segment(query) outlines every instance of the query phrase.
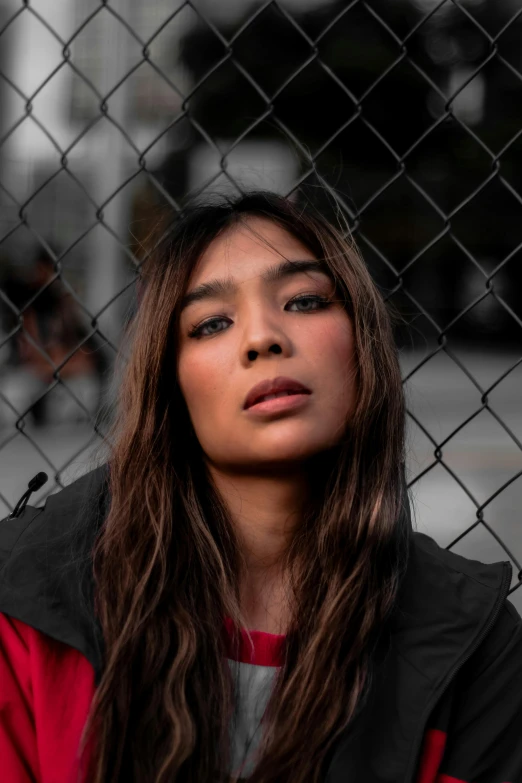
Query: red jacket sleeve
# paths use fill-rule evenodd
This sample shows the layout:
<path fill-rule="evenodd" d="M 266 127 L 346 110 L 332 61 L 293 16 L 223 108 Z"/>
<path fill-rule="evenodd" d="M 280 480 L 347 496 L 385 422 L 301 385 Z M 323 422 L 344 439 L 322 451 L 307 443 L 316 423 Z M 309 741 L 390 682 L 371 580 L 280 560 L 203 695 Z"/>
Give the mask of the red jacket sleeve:
<path fill-rule="evenodd" d="M 0 754 L 5 779 L 13 783 L 40 783 L 40 774 L 34 717 L 34 705 L 31 678 L 29 649 L 24 634 L 20 632 L 15 621 L 0 613 Z"/>
<path fill-rule="evenodd" d="M 0 613 L 0 757 L 2 761 L 2 779 L 11 783 L 75 783 L 78 771 L 77 751 L 94 692 L 94 672 L 91 665 L 80 652 L 39 632 L 21 621 Z"/>

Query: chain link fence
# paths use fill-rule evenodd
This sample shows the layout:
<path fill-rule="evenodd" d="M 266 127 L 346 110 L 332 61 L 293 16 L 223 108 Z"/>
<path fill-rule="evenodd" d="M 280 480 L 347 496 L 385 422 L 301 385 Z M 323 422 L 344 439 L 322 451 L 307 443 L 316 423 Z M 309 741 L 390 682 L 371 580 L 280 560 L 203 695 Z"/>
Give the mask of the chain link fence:
<path fill-rule="evenodd" d="M 409 487 L 431 487 L 435 508 L 432 535 L 451 550 L 489 561 L 509 558 L 514 568 L 512 600 L 520 603 L 522 578 L 522 445 L 521 386 L 522 186 L 522 11 L 517 0 L 325 0 L 197 2 L 120 0 L 5 0 L 0 3 L 0 431 L 1 501 L 7 514 L 36 470 L 48 470 L 55 482 L 35 497 L 40 501 L 67 483 L 67 471 L 103 437 L 95 414 L 107 389 L 120 340 L 135 307 L 135 284 L 147 237 L 165 208 L 175 212 L 205 193 L 264 187 L 316 204 L 332 221 L 341 209 L 381 291 L 403 316 L 397 332 L 408 402 Z M 69 424 L 57 436 L 56 421 Z"/>

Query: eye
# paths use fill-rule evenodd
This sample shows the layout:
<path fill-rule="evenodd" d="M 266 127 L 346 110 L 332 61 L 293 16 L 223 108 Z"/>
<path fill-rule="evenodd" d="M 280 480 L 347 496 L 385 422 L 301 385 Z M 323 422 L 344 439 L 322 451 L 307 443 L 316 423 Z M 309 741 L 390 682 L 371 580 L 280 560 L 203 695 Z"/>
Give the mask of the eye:
<path fill-rule="evenodd" d="M 325 309 L 332 302 L 328 299 L 315 294 L 303 294 L 305 295 L 300 295 L 291 300 L 290 300 L 288 304 L 292 304 L 297 302 L 308 301 L 316 302 L 317 306 L 315 309 Z M 310 310 L 306 310 L 300 312 L 307 312 Z"/>
<path fill-rule="evenodd" d="M 332 303 L 331 300 L 316 294 L 301 294 L 288 302 L 286 306 L 296 303 L 300 303 L 304 301 L 309 301 L 314 302 L 316 306 L 312 309 L 298 310 L 297 312 L 305 313 L 325 309 Z M 224 330 L 212 329 L 206 333 L 202 331 L 221 321 L 227 320 L 226 316 L 215 316 L 192 328 L 188 335 L 190 337 L 199 338 L 205 336 L 210 336 Z"/>

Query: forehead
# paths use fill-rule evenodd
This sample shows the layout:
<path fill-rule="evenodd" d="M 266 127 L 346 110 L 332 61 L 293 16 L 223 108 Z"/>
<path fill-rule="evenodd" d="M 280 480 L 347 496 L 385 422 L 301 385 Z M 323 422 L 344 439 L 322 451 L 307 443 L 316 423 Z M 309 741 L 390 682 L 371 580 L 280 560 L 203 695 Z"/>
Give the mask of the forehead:
<path fill-rule="evenodd" d="M 191 277 L 191 282 L 196 283 L 219 270 L 235 275 L 242 270 L 252 272 L 258 267 L 271 264 L 275 261 L 287 258 L 316 258 L 313 252 L 299 239 L 276 223 L 266 218 L 253 216 L 228 228 L 219 236 L 212 241 L 201 256 Z"/>

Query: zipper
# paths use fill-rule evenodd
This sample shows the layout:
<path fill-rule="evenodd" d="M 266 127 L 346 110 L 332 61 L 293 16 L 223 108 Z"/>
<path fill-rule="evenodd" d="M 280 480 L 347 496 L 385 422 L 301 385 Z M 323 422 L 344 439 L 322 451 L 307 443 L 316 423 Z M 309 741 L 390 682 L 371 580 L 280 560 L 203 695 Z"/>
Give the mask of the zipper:
<path fill-rule="evenodd" d="M 403 783 L 414 783 L 413 775 L 417 772 L 415 768 L 418 760 L 418 756 L 424 736 L 425 728 L 429 716 L 457 673 L 478 648 L 494 624 L 507 597 L 512 578 L 512 574 L 513 570 L 510 562 L 503 561 L 504 570 L 501 585 L 494 608 L 487 623 L 480 636 L 475 642 L 472 647 L 466 654 L 462 660 L 454 667 L 443 686 L 439 689 L 426 711 L 426 717 L 421 723 L 421 727 L 413 743 L 413 746 Z"/>

